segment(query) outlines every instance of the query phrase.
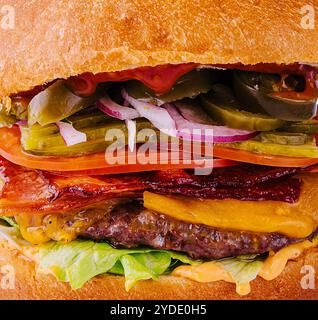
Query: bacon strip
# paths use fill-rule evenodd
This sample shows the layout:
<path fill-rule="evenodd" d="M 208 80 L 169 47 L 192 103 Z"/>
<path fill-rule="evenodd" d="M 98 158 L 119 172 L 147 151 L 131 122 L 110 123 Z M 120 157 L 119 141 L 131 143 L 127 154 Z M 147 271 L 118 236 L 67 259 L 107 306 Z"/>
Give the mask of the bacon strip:
<path fill-rule="evenodd" d="M 86 207 L 113 198 L 141 198 L 144 191 L 151 190 L 164 194 L 178 194 L 203 198 L 216 199 L 265 200 L 283 201 L 293 203 L 299 198 L 301 187 L 301 181 L 292 177 L 298 170 L 294 168 L 274 168 L 252 165 L 245 165 L 229 168 L 215 169 L 209 176 L 197 176 L 189 171 L 181 170 L 143 172 L 123 175 L 66 177 L 47 172 L 34 170 L 15 165 L 0 157 L 0 170 L 5 181 L 0 196 L 0 215 L 12 215 L 25 212 L 51 212 L 68 211 Z"/>

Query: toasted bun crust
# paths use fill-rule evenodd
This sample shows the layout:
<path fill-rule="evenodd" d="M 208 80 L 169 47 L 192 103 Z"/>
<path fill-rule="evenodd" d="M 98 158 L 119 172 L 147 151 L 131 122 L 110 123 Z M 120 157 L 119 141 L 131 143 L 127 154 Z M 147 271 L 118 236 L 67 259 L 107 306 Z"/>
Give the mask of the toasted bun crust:
<path fill-rule="evenodd" d="M 4 299 L 71 300 L 91 299 L 98 300 L 125 300 L 129 299 L 146 300 L 150 299 L 157 300 L 167 300 L 182 299 L 193 300 L 200 299 L 205 300 L 216 299 L 220 300 L 241 299 L 318 299 L 318 290 L 309 289 L 303 290 L 300 284 L 301 278 L 305 275 L 300 272 L 303 265 L 309 265 L 318 270 L 318 249 L 310 249 L 296 261 L 290 261 L 284 271 L 277 279 L 270 281 L 266 281 L 260 278 L 252 282 L 252 293 L 246 296 L 240 296 L 235 293 L 235 285 L 221 281 L 213 283 L 199 283 L 185 279 L 168 276 L 163 276 L 157 281 L 144 281 L 140 282 L 132 289 L 127 293 L 124 288 L 124 278 L 119 276 L 102 276 L 96 277 L 79 290 L 72 290 L 68 284 L 60 282 L 50 275 L 46 275 L 36 274 L 35 270 L 34 263 L 28 260 L 17 252 L 0 245 L 0 268 L 5 265 L 10 265 L 14 267 L 15 273 L 15 289 L 3 290 L 0 285 L 0 299 Z M 6 282 L 2 278 L 0 281 Z M 3 276 L 0 272 L 0 277 Z"/>
<path fill-rule="evenodd" d="M 70 0 L 66 1 L 54 0 L 38 0 L 34 1 L 16 0 L 7 0 L 0 14 L 5 17 L 2 25 L 6 28 L 10 27 L 10 20 L 6 14 L 9 5 L 15 9 L 15 22 L 13 30 L 0 28 L 0 96 L 21 92 L 54 79 L 67 77 L 89 71 L 94 73 L 116 71 L 145 66 L 152 66 L 170 63 L 183 63 L 194 62 L 204 64 L 223 64 L 240 62 L 244 64 L 269 63 L 285 63 L 302 62 L 317 63 L 318 31 L 303 29 L 301 9 L 305 3 L 301 0 L 278 1 L 274 0 L 199 0 L 195 1 L 181 0 Z"/>

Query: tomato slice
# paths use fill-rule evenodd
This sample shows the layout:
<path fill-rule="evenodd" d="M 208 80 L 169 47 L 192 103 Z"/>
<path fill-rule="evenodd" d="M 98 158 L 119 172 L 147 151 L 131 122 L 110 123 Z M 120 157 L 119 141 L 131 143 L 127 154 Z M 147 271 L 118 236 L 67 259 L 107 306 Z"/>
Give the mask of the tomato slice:
<path fill-rule="evenodd" d="M 174 163 L 174 161 L 166 161 L 169 163 L 160 163 L 160 161 L 153 163 L 145 163 L 129 164 L 127 153 L 123 151 L 119 164 L 110 164 L 105 161 L 105 153 L 99 153 L 85 156 L 73 157 L 56 157 L 36 156 L 25 153 L 21 148 L 20 139 L 20 129 L 16 125 L 12 128 L 0 128 L 0 155 L 15 164 L 35 169 L 59 172 L 63 172 L 68 175 L 75 174 L 87 174 L 91 175 L 114 174 L 145 171 L 177 169 L 185 169 L 204 168 L 205 164 L 198 165 L 198 161 L 187 161 L 190 163 L 184 163 L 181 159 L 180 163 Z M 213 159 L 213 167 L 222 167 L 233 166 L 240 163 L 232 160 L 222 159 Z M 169 152 L 170 159 L 174 159 L 180 154 Z"/>
<path fill-rule="evenodd" d="M 64 176 L 81 176 L 86 175 L 84 176 L 100 175 L 115 174 L 130 173 L 146 171 L 164 170 L 181 169 L 193 169 L 198 168 L 198 164 L 184 164 L 143 164 L 127 165 L 111 166 L 103 168 L 93 169 L 88 170 L 66 171 L 54 171 L 47 169 L 45 169 L 53 172 L 53 173 Z M 213 159 L 213 168 L 231 167 L 232 166 L 239 165 L 240 163 L 235 161 L 224 159 Z"/>
<path fill-rule="evenodd" d="M 304 167 L 316 164 L 318 163 L 318 159 L 316 158 L 293 157 L 289 157 L 269 155 L 259 154 L 241 150 L 216 146 L 215 145 L 213 153 L 215 157 L 226 159 L 243 162 L 262 165 L 282 167 Z"/>
<path fill-rule="evenodd" d="M 51 157 L 30 155 L 24 152 L 21 147 L 20 140 L 20 129 L 16 125 L 12 128 L 0 128 L 0 155 L 13 163 L 34 169 L 62 172 L 68 175 L 75 174 L 85 174 L 94 175 L 122 173 L 136 172 L 156 170 L 183 169 L 191 169 L 205 166 L 203 162 L 200 167 L 195 160 L 185 163 L 181 160 L 178 164 L 171 160 L 167 163 L 160 163 L 160 161 L 153 163 L 145 163 L 129 164 L 127 152 L 123 152 L 119 164 L 110 164 L 105 161 L 105 153 L 99 153 L 85 156 L 73 157 Z M 219 159 L 213 159 L 213 167 L 220 167 L 233 166 L 243 162 L 263 165 L 283 167 L 307 167 L 318 163 L 318 159 L 275 156 L 252 153 L 250 152 L 217 146 L 214 149 L 214 156 Z M 174 159 L 180 154 L 169 152 L 170 159 Z"/>

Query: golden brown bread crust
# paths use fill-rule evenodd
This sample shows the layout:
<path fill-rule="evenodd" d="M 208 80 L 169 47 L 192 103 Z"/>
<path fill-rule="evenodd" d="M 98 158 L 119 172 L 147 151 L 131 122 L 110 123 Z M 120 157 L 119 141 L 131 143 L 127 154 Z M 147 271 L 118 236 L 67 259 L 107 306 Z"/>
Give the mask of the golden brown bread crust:
<path fill-rule="evenodd" d="M 266 281 L 260 278 L 252 282 L 252 291 L 250 295 L 240 297 L 235 292 L 235 285 L 221 281 L 213 283 L 199 283 L 184 279 L 168 276 L 161 277 L 159 281 L 145 281 L 139 282 L 128 294 L 124 289 L 124 278 L 119 276 L 100 276 L 95 278 L 79 290 L 73 291 L 68 284 L 57 281 L 53 276 L 40 275 L 36 275 L 33 262 L 27 260 L 16 252 L 10 250 L 4 246 L 0 246 L 0 267 L 9 264 L 14 266 L 16 274 L 14 290 L 2 290 L 0 287 L 0 299 L 46 299 L 50 300 L 69 299 L 119 300 L 136 299 L 140 300 L 157 299 L 167 300 L 182 299 L 194 300 L 199 299 L 227 299 L 314 299 L 318 299 L 318 287 L 315 291 L 309 289 L 305 290 L 301 288 L 300 281 L 303 275 L 299 272 L 303 265 L 311 265 L 318 271 L 318 249 L 310 249 L 296 261 L 290 261 L 284 271 L 277 279 L 270 281 Z"/>
<path fill-rule="evenodd" d="M 15 7 L 15 25 L 13 30 L 4 30 L 0 28 L 0 96 L 27 90 L 35 86 L 57 78 L 65 78 L 88 71 L 95 73 L 122 70 L 143 66 L 153 66 L 161 64 L 195 62 L 204 64 L 229 63 L 240 62 L 244 64 L 251 64 L 271 62 L 280 63 L 307 62 L 317 64 L 318 30 L 306 30 L 301 27 L 301 15 L 300 10 L 305 4 L 303 0 L 278 1 L 274 0 L 199 0 L 195 1 L 183 0 L 70 0 L 66 1 L 54 0 L 7 0 L 5 4 Z M 317 5 L 317 0 L 310 2 Z"/>

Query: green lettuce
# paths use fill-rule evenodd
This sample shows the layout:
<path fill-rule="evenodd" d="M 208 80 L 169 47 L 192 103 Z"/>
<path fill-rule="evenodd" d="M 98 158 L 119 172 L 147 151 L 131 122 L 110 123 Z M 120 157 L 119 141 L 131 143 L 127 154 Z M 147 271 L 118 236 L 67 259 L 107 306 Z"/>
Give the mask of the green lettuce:
<path fill-rule="evenodd" d="M 256 278 L 262 268 L 263 262 L 266 258 L 266 255 L 242 255 L 244 256 L 239 256 L 221 260 L 215 262 L 222 267 L 230 274 L 237 285 L 241 285 L 246 284 L 250 282 Z"/>
<path fill-rule="evenodd" d="M 96 243 L 92 241 L 77 240 L 66 244 L 60 244 L 56 242 L 51 242 L 41 246 L 39 250 L 39 264 L 38 268 L 39 272 L 48 273 L 53 273 L 60 281 L 69 282 L 73 289 L 79 289 L 88 281 L 95 276 L 107 273 L 113 273 L 125 276 L 125 287 L 127 291 L 133 287 L 137 281 L 151 279 L 156 280 L 159 276 L 163 274 L 177 261 L 193 265 L 201 262 L 190 260 L 186 255 L 169 251 L 150 249 L 117 249 L 106 243 Z"/>

